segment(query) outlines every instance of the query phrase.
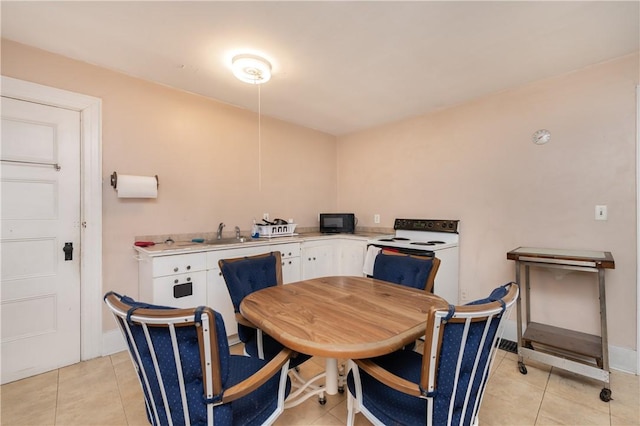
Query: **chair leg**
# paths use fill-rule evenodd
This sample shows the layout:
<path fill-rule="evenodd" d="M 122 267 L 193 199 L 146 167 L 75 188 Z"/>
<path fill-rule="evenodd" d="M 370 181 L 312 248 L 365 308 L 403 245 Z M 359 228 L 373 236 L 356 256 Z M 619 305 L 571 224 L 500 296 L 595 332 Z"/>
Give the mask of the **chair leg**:
<path fill-rule="evenodd" d="M 296 406 L 307 399 L 315 395 L 318 395 L 320 404 L 326 404 L 326 398 L 324 392 L 324 386 L 313 384 L 318 380 L 325 378 L 326 374 L 323 372 L 318 374 L 310 379 L 306 380 L 297 372 L 295 368 L 289 370 L 290 378 L 291 376 L 292 391 L 285 402 L 285 409 L 291 408 Z"/>
<path fill-rule="evenodd" d="M 355 398 L 348 391 L 347 400 L 347 406 L 348 410 L 347 419 L 347 426 L 354 426 L 356 411 L 357 413 L 357 407 L 356 409 L 357 402 Z"/>
<path fill-rule="evenodd" d="M 360 410 L 359 402 L 357 398 L 352 395 L 350 391 L 347 390 L 347 409 L 348 407 L 347 424 L 349 426 L 353 426 L 355 421 L 355 416 Z M 355 384 L 356 390 L 356 394 L 358 394 L 358 388 L 360 384 L 360 380 L 358 367 L 352 360 L 348 360 L 347 370 L 344 376 L 345 378 L 349 372 L 353 370 Z"/>
<path fill-rule="evenodd" d="M 338 367 L 338 391 L 341 395 L 345 392 L 346 374 L 345 372 L 347 368 L 346 367 L 344 363 L 340 363 Z"/>

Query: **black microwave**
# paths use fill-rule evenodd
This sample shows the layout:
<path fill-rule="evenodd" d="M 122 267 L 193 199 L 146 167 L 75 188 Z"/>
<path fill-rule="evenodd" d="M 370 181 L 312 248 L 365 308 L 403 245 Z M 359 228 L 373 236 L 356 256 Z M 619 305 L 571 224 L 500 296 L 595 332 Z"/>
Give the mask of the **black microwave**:
<path fill-rule="evenodd" d="M 354 213 L 321 213 L 319 217 L 320 223 L 320 233 L 355 233 L 356 219 Z"/>

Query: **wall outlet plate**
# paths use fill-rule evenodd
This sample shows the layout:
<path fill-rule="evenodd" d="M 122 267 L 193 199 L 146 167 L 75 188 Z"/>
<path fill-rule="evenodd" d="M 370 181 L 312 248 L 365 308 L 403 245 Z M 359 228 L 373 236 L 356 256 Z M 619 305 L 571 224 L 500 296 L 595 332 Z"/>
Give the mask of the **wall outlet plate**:
<path fill-rule="evenodd" d="M 596 205 L 595 208 L 595 219 L 598 220 L 604 220 L 606 221 L 608 216 L 607 207 L 606 205 Z"/>

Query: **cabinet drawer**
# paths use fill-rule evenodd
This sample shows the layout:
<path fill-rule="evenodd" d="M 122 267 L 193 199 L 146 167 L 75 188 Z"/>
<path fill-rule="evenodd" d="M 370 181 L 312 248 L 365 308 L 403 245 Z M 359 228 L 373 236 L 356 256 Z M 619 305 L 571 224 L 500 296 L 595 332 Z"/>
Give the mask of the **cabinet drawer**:
<path fill-rule="evenodd" d="M 300 244 L 295 243 L 293 244 L 277 244 L 270 247 L 270 251 L 280 251 L 282 259 L 286 259 L 300 256 Z"/>
<path fill-rule="evenodd" d="M 221 259 L 235 258 L 245 256 L 250 256 L 267 253 L 280 250 L 282 258 L 294 257 L 298 257 L 300 252 L 300 243 L 290 243 L 286 244 L 265 245 L 241 248 L 228 249 L 212 251 L 207 253 L 207 269 L 218 268 L 218 261 Z"/>
<path fill-rule="evenodd" d="M 193 253 L 195 254 L 190 254 L 166 256 L 154 258 L 152 262 L 153 266 L 153 271 L 152 276 L 157 277 L 175 274 L 180 274 L 205 270 L 206 262 L 206 253 Z"/>
<path fill-rule="evenodd" d="M 190 308 L 200 306 L 205 306 L 207 302 L 206 273 L 204 270 L 199 272 L 182 274 L 156 278 L 153 279 L 153 294 L 152 298 L 154 304 L 183 308 Z"/>

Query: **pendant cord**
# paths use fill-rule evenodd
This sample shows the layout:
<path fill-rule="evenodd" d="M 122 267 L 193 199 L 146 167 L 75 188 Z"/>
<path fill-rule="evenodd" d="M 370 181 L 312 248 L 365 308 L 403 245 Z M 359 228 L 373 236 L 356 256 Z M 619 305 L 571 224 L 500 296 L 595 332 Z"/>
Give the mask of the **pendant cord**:
<path fill-rule="evenodd" d="M 262 181 L 261 158 L 261 91 L 260 84 L 258 84 L 258 163 L 259 185 L 259 193 L 262 189 Z"/>

